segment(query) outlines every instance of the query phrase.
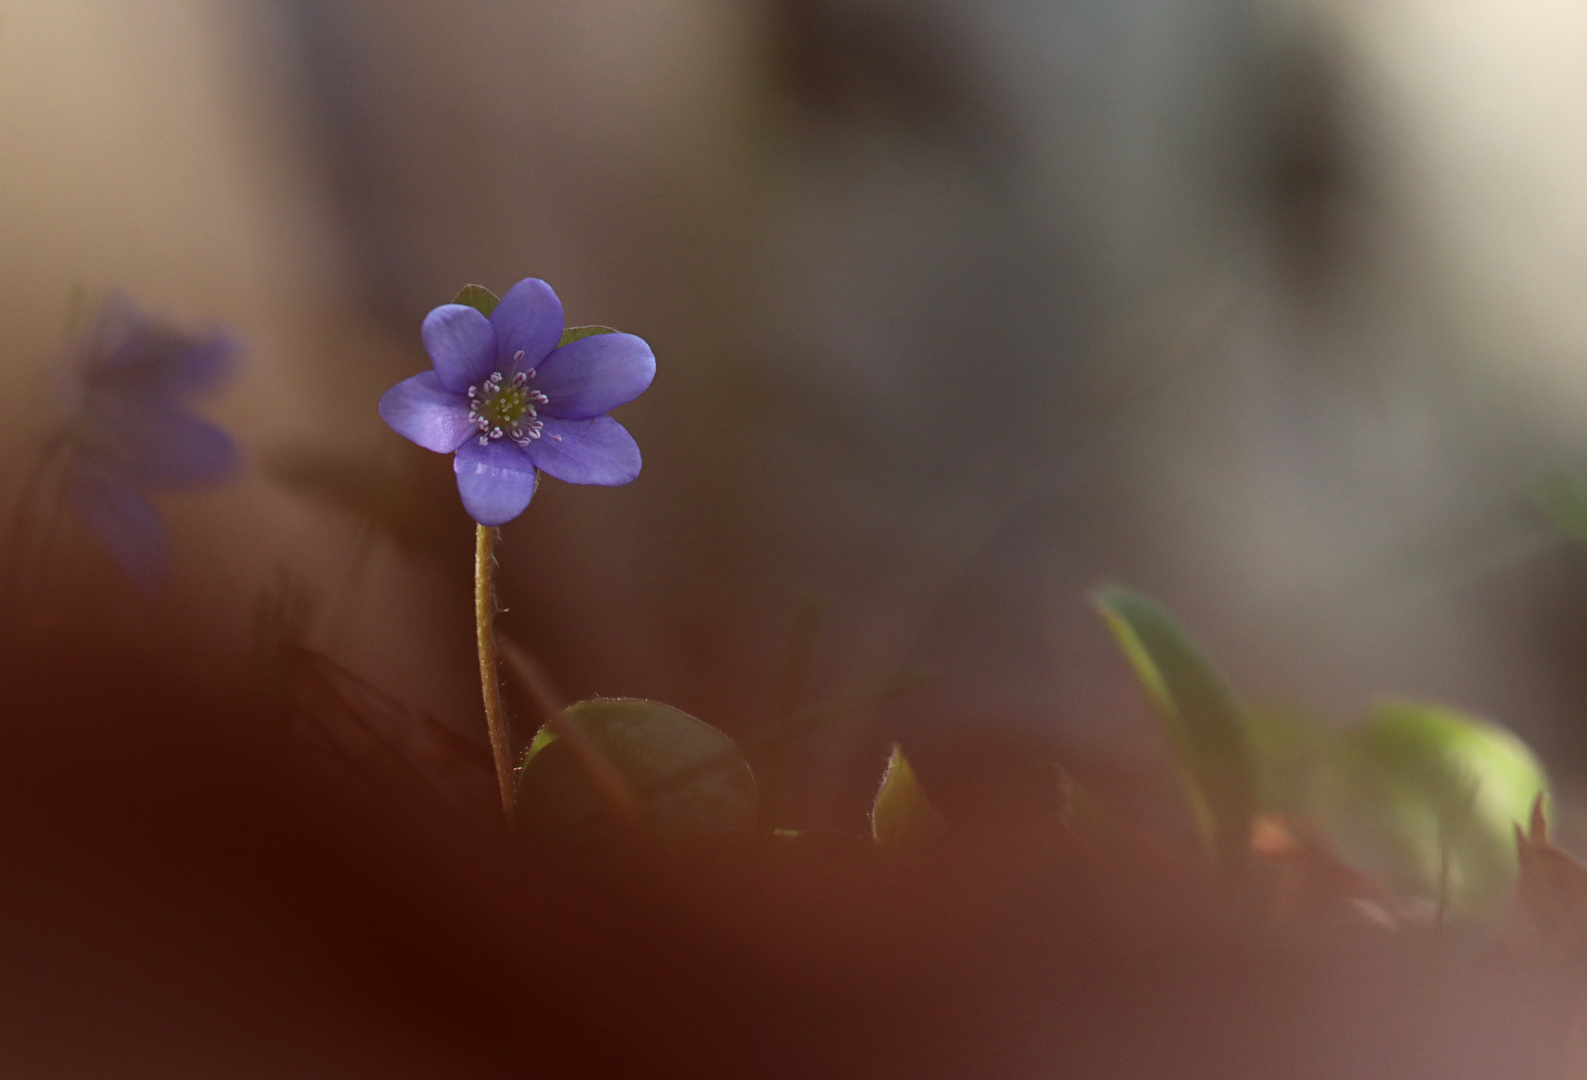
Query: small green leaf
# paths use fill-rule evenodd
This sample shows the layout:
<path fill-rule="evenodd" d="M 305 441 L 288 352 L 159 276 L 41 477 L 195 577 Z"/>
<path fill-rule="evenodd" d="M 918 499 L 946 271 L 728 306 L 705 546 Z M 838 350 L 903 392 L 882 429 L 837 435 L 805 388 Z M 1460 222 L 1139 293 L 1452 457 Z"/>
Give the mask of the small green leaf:
<path fill-rule="evenodd" d="M 908 761 L 896 743 L 871 811 L 872 836 L 880 846 L 898 852 L 918 851 L 930 846 L 946 828 L 943 819 L 920 786 Z"/>
<path fill-rule="evenodd" d="M 1553 525 L 1570 538 L 1587 544 L 1587 481 L 1571 473 L 1557 470 L 1542 477 L 1532 486 L 1531 493 L 1533 500 Z"/>
<path fill-rule="evenodd" d="M 1514 826 L 1526 823 L 1537 796 L 1548 792 L 1543 768 L 1523 741 L 1504 728 L 1454 710 L 1415 702 L 1390 702 L 1375 707 L 1363 722 L 1342 734 L 1326 756 L 1320 771 L 1314 814 L 1324 824 L 1342 857 L 1397 889 L 1426 897 L 1456 916 L 1491 917 L 1500 913 L 1517 874 Z"/>
<path fill-rule="evenodd" d="M 468 284 L 453 299 L 452 303 L 470 306 L 475 308 L 488 318 L 499 303 L 499 298 L 485 287 L 475 284 Z"/>
<path fill-rule="evenodd" d="M 598 325 L 591 325 L 587 326 L 571 327 L 565 329 L 557 347 L 563 346 L 586 337 L 603 334 L 616 333 L 620 332 L 612 328 Z"/>
<path fill-rule="evenodd" d="M 1243 706 L 1220 674 L 1171 615 L 1145 597 L 1128 589 L 1108 587 L 1093 593 L 1093 601 L 1164 722 L 1192 804 L 1216 868 L 1225 875 L 1237 875 L 1248 860 L 1251 822 L 1257 809 L 1258 787 L 1248 719 Z"/>
<path fill-rule="evenodd" d="M 558 734 L 550 724 L 545 724 L 539 728 L 526 751 L 520 767 L 526 767 L 533 758 L 542 750 L 556 740 Z"/>
<path fill-rule="evenodd" d="M 669 705 L 638 699 L 597 699 L 577 703 L 563 712 L 563 735 L 547 735 L 544 728 L 532 743 L 520 773 L 514 821 L 519 835 L 531 843 L 582 848 L 609 838 L 614 826 L 613 802 L 632 806 L 639 826 L 658 836 L 676 838 L 710 832 L 752 830 L 757 815 L 757 792 L 749 767 L 732 741 L 724 733 Z M 620 798 L 614 799 L 611 784 L 621 788 Z M 598 760 L 581 759 L 580 753 L 593 754 Z"/>

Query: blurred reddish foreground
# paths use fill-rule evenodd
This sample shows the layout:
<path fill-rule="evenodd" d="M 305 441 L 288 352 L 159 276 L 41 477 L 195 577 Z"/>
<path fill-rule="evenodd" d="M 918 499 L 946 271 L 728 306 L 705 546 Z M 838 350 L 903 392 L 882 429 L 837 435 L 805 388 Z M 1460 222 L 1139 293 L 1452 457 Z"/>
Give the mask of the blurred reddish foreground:
<path fill-rule="evenodd" d="M 275 698 L 223 668 L 84 640 L 7 646 L 0 668 L 0 1074 L 9 1077 L 724 1077 L 877 1077 L 1536 1078 L 1567 1075 L 1580 983 L 1567 957 L 1523 945 L 1473 947 L 1456 930 L 1409 932 L 1341 918 L 1279 920 L 1205 882 L 1194 861 L 1138 843 L 1080 841 L 1054 821 L 965 834 L 932 857 L 905 860 L 852 837 L 732 835 L 671 852 L 627 851 L 593 866 L 516 852 L 488 827 L 489 790 L 476 819 L 451 818 L 400 797 L 375 774 L 353 775 L 292 731 Z"/>

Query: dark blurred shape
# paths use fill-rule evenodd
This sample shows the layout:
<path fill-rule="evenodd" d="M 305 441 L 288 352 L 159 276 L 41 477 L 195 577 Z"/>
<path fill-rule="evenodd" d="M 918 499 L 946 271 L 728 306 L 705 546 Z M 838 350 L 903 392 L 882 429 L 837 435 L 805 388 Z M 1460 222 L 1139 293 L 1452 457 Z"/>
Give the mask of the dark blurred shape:
<path fill-rule="evenodd" d="M 1346 216 L 1351 200 L 1361 198 L 1362 147 L 1352 144 L 1339 48 L 1320 29 L 1298 36 L 1268 60 L 1270 93 L 1266 106 L 1265 185 L 1271 199 L 1275 243 L 1284 267 L 1294 276 L 1290 283 L 1298 297 L 1310 296 L 1328 274 L 1339 272 L 1343 246 L 1348 243 Z"/>
<path fill-rule="evenodd" d="M 1511 928 L 1531 936 L 1535 946 L 1565 954 L 1578 966 L 1587 967 L 1587 867 L 1568 852 L 1554 845 L 1550 840 L 1543 797 L 1539 795 L 1526 830 L 1516 823 L 1515 832 L 1520 867 L 1516 901 L 1511 917 Z"/>
<path fill-rule="evenodd" d="M 56 383 L 65 388 L 67 415 L 29 457 L 0 556 L 8 580 L 0 588 L 0 608 L 12 611 L 21 580 L 37 574 L 41 555 L 30 548 L 48 543 L 60 504 L 68 506 L 127 577 L 144 590 L 153 591 L 168 575 L 171 543 L 165 523 L 149 497 L 157 492 L 188 491 L 236 478 L 242 452 L 229 432 L 192 410 L 190 399 L 216 389 L 229 378 L 241 343 L 219 328 L 195 335 L 157 321 L 121 293 L 111 293 L 67 352 Z M 47 414 L 52 406 L 40 401 L 33 408 Z"/>
<path fill-rule="evenodd" d="M 0 681 L 0 1072 L 17 1077 L 632 1077 L 1185 1077 L 1385 1080 L 1548 1077 L 1573 1002 L 1550 968 L 1501 955 L 1460 963 L 1434 940 L 1358 926 L 1273 928 L 1176 859 L 1130 844 L 1077 841 L 1059 830 L 1019 851 L 967 842 L 928 859 L 895 859 L 861 838 L 735 834 L 602 871 L 512 856 L 483 829 L 464 827 L 317 761 L 270 702 L 235 685 L 215 658 L 117 650 L 85 636 L 7 655 Z"/>
<path fill-rule="evenodd" d="M 1061 831 L 1069 802 L 1069 782 L 1063 766 L 1064 754 L 1054 735 L 984 721 L 977 726 L 951 729 L 926 743 L 920 777 L 931 800 L 958 829 L 972 831 L 1005 828 L 1045 828 L 1054 833 Z"/>
<path fill-rule="evenodd" d="M 449 470 L 434 469 L 430 454 L 383 432 L 378 447 L 366 456 L 304 447 L 287 447 L 268 454 L 262 464 L 268 475 L 289 489 L 338 510 L 388 540 L 404 552 L 443 562 L 461 557 L 469 548 L 469 521 L 458 502 Z"/>
<path fill-rule="evenodd" d="M 448 855 L 466 836 L 438 834 L 372 789 L 347 787 L 347 774 L 314 768 L 280 715 L 235 687 L 185 675 L 182 663 L 154 652 L 129 655 L 87 640 L 75 649 L 9 656 L 3 675 L 4 823 L 0 827 L 5 962 L 0 973 L 0 1068 L 9 1075 L 164 1077 L 354 1075 L 521 1075 L 489 1033 L 508 1005 L 478 965 L 497 948 L 479 892 L 468 887 L 470 858 Z"/>
<path fill-rule="evenodd" d="M 771 14 L 769 40 L 773 58 L 773 74 L 787 98 L 814 117 L 830 123 L 880 122 L 920 134 L 945 136 L 970 146 L 982 146 L 1004 127 L 986 98 L 986 82 L 972 71 L 962 50 L 954 45 L 954 28 L 945 9 L 930 3 L 883 3 L 876 0 L 768 0 Z"/>
<path fill-rule="evenodd" d="M 275 717 L 311 751 L 329 756 L 332 767 L 382 795 L 407 802 L 422 814 L 440 815 L 466 827 L 491 818 L 494 791 L 491 759 L 485 747 L 462 737 L 429 714 L 414 709 L 305 643 L 319 601 L 309 584 L 281 570 L 274 587 L 263 591 L 256 602 L 251 676 L 265 718 Z"/>

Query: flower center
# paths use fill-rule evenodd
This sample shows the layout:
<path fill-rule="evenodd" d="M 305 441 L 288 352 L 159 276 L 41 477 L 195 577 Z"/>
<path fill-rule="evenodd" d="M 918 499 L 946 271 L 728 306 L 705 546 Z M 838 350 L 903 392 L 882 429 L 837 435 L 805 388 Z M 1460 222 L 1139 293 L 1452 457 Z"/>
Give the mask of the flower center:
<path fill-rule="evenodd" d="M 527 372 L 520 372 L 505 381 L 502 372 L 495 372 L 480 385 L 468 387 L 469 417 L 480 433 L 478 439 L 480 445 L 485 446 L 494 440 L 509 438 L 520 446 L 527 446 L 530 441 L 541 437 L 543 424 L 537 417 L 536 406 L 548 404 L 548 397 L 538 391 L 527 389 L 526 382 L 535 375 L 532 369 Z"/>

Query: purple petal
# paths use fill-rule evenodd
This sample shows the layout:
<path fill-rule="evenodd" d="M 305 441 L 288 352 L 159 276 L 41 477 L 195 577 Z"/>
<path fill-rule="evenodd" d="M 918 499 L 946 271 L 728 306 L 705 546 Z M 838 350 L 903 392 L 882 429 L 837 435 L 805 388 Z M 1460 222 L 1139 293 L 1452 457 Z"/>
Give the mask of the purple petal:
<path fill-rule="evenodd" d="M 535 469 L 528 455 L 510 440 L 495 440 L 482 447 L 475 438 L 466 442 L 458 449 L 454 462 L 458 486 L 465 509 L 478 524 L 489 526 L 501 525 L 517 517 L 526 509 L 534 494 L 536 483 Z"/>
<path fill-rule="evenodd" d="M 421 328 L 421 337 L 442 386 L 457 393 L 464 393 L 470 385 L 481 383 L 495 370 L 496 350 L 496 336 L 489 321 L 476 308 L 459 304 L 446 304 L 433 309 L 426 317 Z"/>
<path fill-rule="evenodd" d="M 72 479 L 68 496 L 76 513 L 118 565 L 143 589 L 152 590 L 164 574 L 169 558 L 169 538 L 158 512 L 142 495 L 129 485 L 93 472 L 79 471 Z"/>
<path fill-rule="evenodd" d="M 531 443 L 528 452 L 535 466 L 555 478 L 569 483 L 620 486 L 635 480 L 641 471 L 641 455 L 636 442 L 623 426 L 607 415 L 590 419 L 572 420 L 545 417 L 542 437 Z"/>
<path fill-rule="evenodd" d="M 546 395 L 550 401 L 539 409 L 543 415 L 572 420 L 585 419 L 601 415 L 636 398 L 650 386 L 656 371 L 654 355 L 645 340 L 630 334 L 611 333 L 589 336 L 557 349 L 538 366 L 532 387 Z"/>
<path fill-rule="evenodd" d="M 177 488 L 216 483 L 230 477 L 241 465 L 241 454 L 235 442 L 223 428 L 174 404 L 149 410 L 140 442 L 134 448 L 134 469 L 129 479 L 146 486 Z"/>
<path fill-rule="evenodd" d="M 184 396 L 207 392 L 223 384 L 229 377 L 234 367 L 234 361 L 241 351 L 241 342 L 220 330 L 214 330 L 201 339 L 191 341 L 186 348 L 166 358 L 160 368 L 159 387 L 166 392 Z"/>
<path fill-rule="evenodd" d="M 236 340 L 221 330 L 212 330 L 201 336 L 194 336 L 153 321 L 128 298 L 118 292 L 106 299 L 87 339 L 85 350 L 85 372 L 90 381 L 104 381 L 121 388 L 187 395 L 209 390 L 221 384 L 230 373 L 234 358 L 240 350 Z"/>
<path fill-rule="evenodd" d="M 118 290 L 110 293 L 101 305 L 82 345 L 84 368 L 89 375 L 111 374 L 125 363 L 131 354 L 126 348 L 142 327 L 148 324 L 148 315 L 124 293 Z"/>
<path fill-rule="evenodd" d="M 212 389 L 222 383 L 230 373 L 233 359 L 240 349 L 236 340 L 220 332 L 213 332 L 202 340 L 152 324 L 141 327 L 111 356 L 105 359 L 100 378 L 111 378 L 116 386 L 175 395 L 188 395 Z"/>
<path fill-rule="evenodd" d="M 424 448 L 441 453 L 452 453 L 476 430 L 474 422 L 469 419 L 467 398 L 464 394 L 452 392 L 443 386 L 436 372 L 423 372 L 399 383 L 383 393 L 378 405 L 379 414 L 394 431 Z"/>
<path fill-rule="evenodd" d="M 540 279 L 521 280 L 504 295 L 489 318 L 498 340 L 495 369 L 507 374 L 536 366 L 556 348 L 564 329 L 564 316 L 562 304 L 550 286 Z M 521 350 L 523 357 L 515 360 L 515 356 Z"/>
<path fill-rule="evenodd" d="M 122 480 L 141 487 L 179 488 L 218 482 L 232 473 L 240 462 L 239 450 L 231 436 L 217 425 L 187 410 L 173 397 L 157 392 L 100 392 L 91 403 L 88 426 L 72 440 L 80 456 Z"/>

